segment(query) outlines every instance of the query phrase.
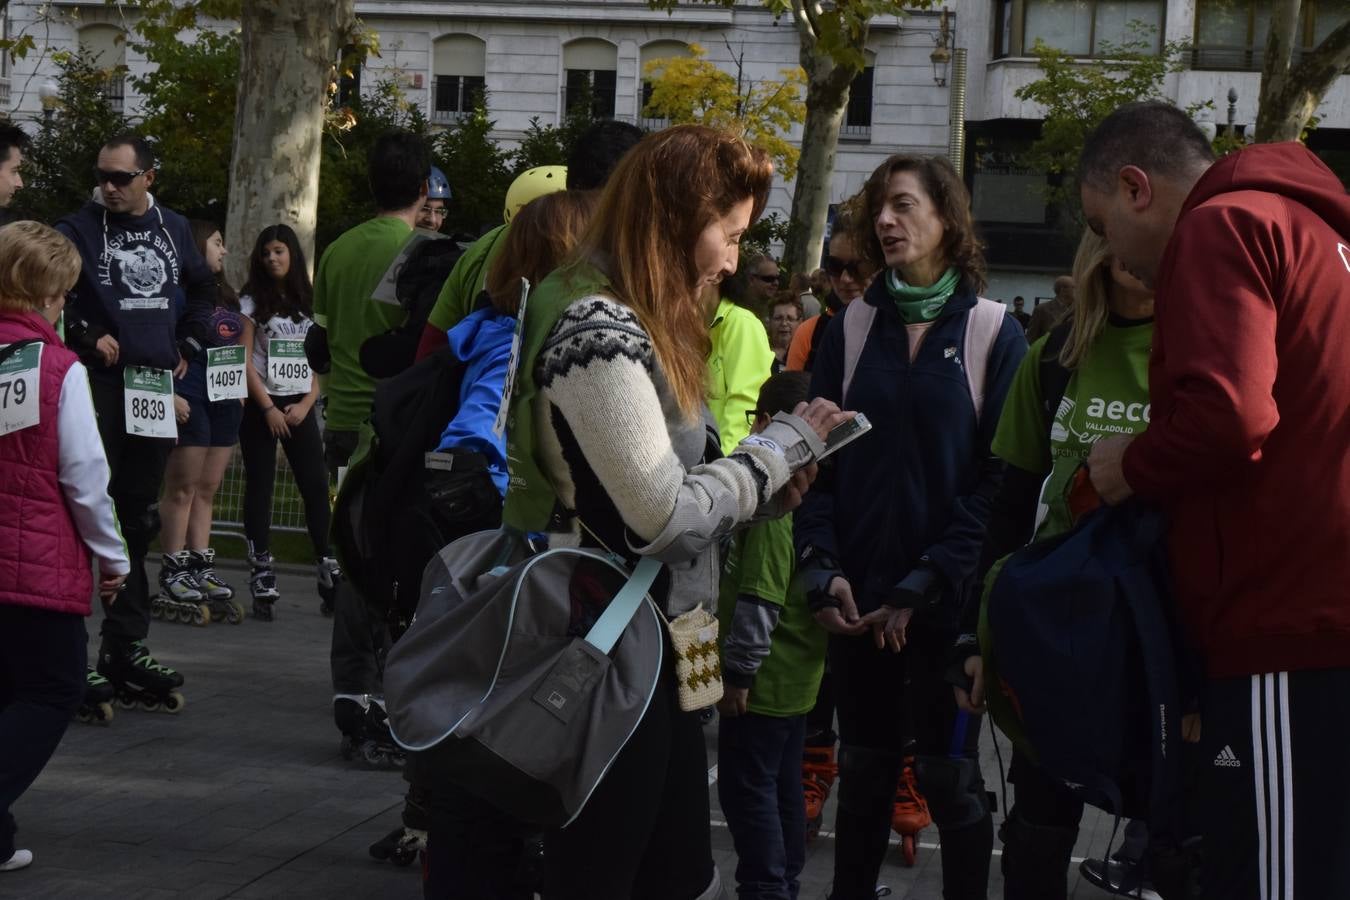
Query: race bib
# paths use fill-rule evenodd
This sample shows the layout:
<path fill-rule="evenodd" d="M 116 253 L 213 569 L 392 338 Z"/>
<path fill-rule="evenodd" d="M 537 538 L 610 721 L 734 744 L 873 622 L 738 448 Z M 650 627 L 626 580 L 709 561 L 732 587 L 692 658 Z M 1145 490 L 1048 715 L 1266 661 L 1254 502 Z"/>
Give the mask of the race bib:
<path fill-rule="evenodd" d="M 308 393 L 311 387 L 311 373 L 305 353 L 303 340 L 279 338 L 271 338 L 268 343 L 268 360 L 265 385 L 270 395 L 285 396 Z"/>
<path fill-rule="evenodd" d="M 137 367 L 127 367 L 124 371 L 124 395 L 125 429 L 127 434 L 144 437 L 177 439 L 177 431 L 174 409 L 174 400 L 172 372 L 168 370 Z"/>
<path fill-rule="evenodd" d="M 39 400 L 40 374 L 40 362 L 43 344 L 39 342 L 25 346 L 11 354 L 0 366 L 0 436 L 37 425 L 40 417 Z"/>
<path fill-rule="evenodd" d="M 247 394 L 247 387 L 245 371 L 246 357 L 246 348 L 240 345 L 207 348 L 207 393 L 209 401 L 236 400 L 244 399 Z"/>

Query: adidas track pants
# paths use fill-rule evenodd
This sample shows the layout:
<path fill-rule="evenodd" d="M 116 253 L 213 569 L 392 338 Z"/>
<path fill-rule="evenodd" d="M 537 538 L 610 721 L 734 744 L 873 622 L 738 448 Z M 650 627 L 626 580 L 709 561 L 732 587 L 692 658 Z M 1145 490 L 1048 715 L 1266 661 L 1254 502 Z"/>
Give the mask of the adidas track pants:
<path fill-rule="evenodd" d="M 1350 690 L 1350 669 L 1268 674 L 1210 681 L 1204 698 L 1198 784 L 1188 798 L 1190 817 L 1200 828 L 1203 840 L 1202 894 L 1206 900 L 1343 900 L 1350 897 L 1350 786 L 1345 770 L 1350 742 L 1350 719 L 1343 713 Z"/>

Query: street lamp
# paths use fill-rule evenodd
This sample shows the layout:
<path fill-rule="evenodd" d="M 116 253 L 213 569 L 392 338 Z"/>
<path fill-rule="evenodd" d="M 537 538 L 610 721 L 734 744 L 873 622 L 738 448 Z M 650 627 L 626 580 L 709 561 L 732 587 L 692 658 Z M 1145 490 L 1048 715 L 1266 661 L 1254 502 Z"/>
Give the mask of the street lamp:
<path fill-rule="evenodd" d="M 949 10 L 945 8 L 941 12 L 938 34 L 934 35 L 935 48 L 930 55 L 935 83 L 939 86 L 945 86 L 947 82 L 947 76 L 948 66 L 952 58 L 950 46 L 951 42 L 951 32 L 949 20 Z"/>
<path fill-rule="evenodd" d="M 40 86 L 38 91 L 41 104 L 43 108 L 44 126 L 50 124 L 56 109 L 61 104 L 60 91 L 60 85 L 54 80 L 48 77 Z"/>

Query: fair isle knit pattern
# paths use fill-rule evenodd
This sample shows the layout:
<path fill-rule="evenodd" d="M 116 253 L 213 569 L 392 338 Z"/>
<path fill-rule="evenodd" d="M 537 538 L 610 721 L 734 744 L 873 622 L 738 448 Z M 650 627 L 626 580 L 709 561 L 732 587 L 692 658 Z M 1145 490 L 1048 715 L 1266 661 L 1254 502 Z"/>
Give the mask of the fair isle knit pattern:
<path fill-rule="evenodd" d="M 734 508 L 736 522 L 747 522 L 765 499 L 786 481 L 785 463 L 776 468 L 742 454 L 704 465 L 697 464 L 704 442 L 703 424 L 685 422 L 656 361 L 650 339 L 632 309 L 604 296 L 588 296 L 572 303 L 557 322 L 538 359 L 535 374 L 539 390 L 533 412 L 541 462 L 567 508 L 576 508 L 576 489 L 581 473 L 570 471 L 553 415 L 559 412 L 597 484 L 602 485 L 627 528 L 644 543 L 657 541 L 679 510 Z M 727 523 L 709 522 L 695 526 L 712 532 Z"/>

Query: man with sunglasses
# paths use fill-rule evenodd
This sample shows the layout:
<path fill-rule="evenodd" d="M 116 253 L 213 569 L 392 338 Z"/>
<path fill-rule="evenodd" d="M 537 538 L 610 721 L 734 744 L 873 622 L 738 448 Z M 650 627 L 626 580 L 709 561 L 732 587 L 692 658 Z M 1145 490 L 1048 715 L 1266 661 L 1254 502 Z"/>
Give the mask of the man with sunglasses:
<path fill-rule="evenodd" d="M 173 446 L 172 393 L 163 407 L 138 391 L 148 384 L 171 386 L 171 376 L 184 373 L 190 359 L 203 353 L 203 338 L 217 299 L 217 282 L 199 253 L 187 219 L 157 203 L 150 192 L 156 176 L 154 155 L 143 137 L 127 133 L 112 137 L 99 152 L 94 177 L 97 186 L 92 200 L 54 226 L 77 247 L 83 268 L 66 306 L 66 340 L 88 367 L 98 426 L 110 468 L 109 488 L 132 565 L 125 591 L 114 604 L 105 599 L 99 670 L 123 692 L 162 700 L 184 681 L 180 674 L 155 662 L 144 645 L 150 618 L 150 597 L 143 559 L 159 530 L 158 501 L 168 455 Z M 128 386 L 133 386 L 133 402 L 128 404 Z"/>
<path fill-rule="evenodd" d="M 821 314 L 805 321 L 797 330 L 788 353 L 786 368 L 791 370 L 811 371 L 817 349 L 830 319 L 865 292 L 875 274 L 873 267 L 857 253 L 850 236 L 847 216 L 842 213 L 835 220 L 824 266 L 831 289 L 825 300 L 825 307 Z"/>

